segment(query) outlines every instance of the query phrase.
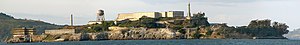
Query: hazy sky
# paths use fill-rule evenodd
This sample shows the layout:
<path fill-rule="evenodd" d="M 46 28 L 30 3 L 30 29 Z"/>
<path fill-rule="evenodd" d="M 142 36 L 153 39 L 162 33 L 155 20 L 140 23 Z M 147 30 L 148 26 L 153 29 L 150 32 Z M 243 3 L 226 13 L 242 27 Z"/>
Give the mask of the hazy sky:
<path fill-rule="evenodd" d="M 105 10 L 105 16 L 107 20 L 112 20 L 116 19 L 118 13 L 140 12 L 160 11 L 164 11 L 179 10 L 185 11 L 187 6 L 187 0 L 0 0 L 0 12 L 4 12 L 9 14 L 17 18 L 25 18 L 29 19 L 40 20 L 52 23 L 64 25 L 65 24 L 69 24 L 69 18 L 70 14 L 74 14 L 75 18 L 75 24 L 81 25 L 83 24 L 87 24 L 88 21 L 97 19 L 95 18 L 97 9 L 101 9 Z M 281 23 L 286 23 L 290 26 L 290 30 L 297 29 L 295 28 L 300 28 L 300 21 L 298 20 L 300 16 L 300 0 L 193 0 L 191 1 L 192 5 L 192 13 L 201 12 L 199 11 L 206 12 L 208 19 L 209 17 L 209 22 L 218 22 L 227 23 L 230 25 L 237 25 L 235 26 L 247 25 L 251 20 L 260 19 L 270 19 L 274 21 L 283 22 Z"/>

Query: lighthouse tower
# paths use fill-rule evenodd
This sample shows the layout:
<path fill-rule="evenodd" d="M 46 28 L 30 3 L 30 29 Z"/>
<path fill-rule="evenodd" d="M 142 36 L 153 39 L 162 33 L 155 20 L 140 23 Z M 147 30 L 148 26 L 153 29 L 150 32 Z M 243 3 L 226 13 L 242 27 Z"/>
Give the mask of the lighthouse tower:
<path fill-rule="evenodd" d="M 186 19 L 191 19 L 191 5 L 190 0 L 188 2 L 188 11 Z"/>

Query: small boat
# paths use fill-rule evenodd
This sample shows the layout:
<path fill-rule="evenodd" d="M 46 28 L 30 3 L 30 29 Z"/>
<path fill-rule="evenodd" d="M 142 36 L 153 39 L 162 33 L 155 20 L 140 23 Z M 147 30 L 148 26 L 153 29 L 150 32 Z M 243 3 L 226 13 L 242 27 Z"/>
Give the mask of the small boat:
<path fill-rule="evenodd" d="M 257 39 L 257 37 L 252 37 L 252 39 Z"/>

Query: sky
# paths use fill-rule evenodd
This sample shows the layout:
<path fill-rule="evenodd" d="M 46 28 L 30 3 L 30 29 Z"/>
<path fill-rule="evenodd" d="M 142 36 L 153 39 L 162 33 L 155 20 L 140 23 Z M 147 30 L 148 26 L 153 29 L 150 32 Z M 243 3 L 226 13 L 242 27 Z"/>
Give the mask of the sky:
<path fill-rule="evenodd" d="M 63 25 L 68 24 L 70 24 L 70 14 L 73 14 L 75 19 L 74 20 L 75 24 L 80 25 L 88 24 L 86 23 L 89 21 L 96 20 L 96 14 L 97 10 L 101 9 L 105 11 L 105 19 L 108 20 L 115 20 L 117 16 L 118 13 L 142 12 L 167 11 L 172 11 L 177 10 L 186 11 L 187 9 L 187 4 L 188 0 L 0 0 L 0 12 L 3 12 L 15 17 L 15 18 L 28 19 L 39 20 L 55 24 Z M 286 23 L 289 27 L 290 26 L 289 30 L 292 30 L 300 28 L 300 25 L 298 20 L 300 16 L 300 0 L 191 0 L 191 9 L 192 13 L 203 12 L 205 12 L 209 22 L 216 23 L 226 23 L 231 26 L 243 26 L 248 25 L 251 20 L 257 20 L 268 19 L 282 23 Z"/>

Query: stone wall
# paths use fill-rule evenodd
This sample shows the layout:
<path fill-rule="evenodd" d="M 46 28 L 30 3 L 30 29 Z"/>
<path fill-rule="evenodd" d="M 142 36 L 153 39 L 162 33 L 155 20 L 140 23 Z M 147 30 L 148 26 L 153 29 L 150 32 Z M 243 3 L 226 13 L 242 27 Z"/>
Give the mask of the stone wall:
<path fill-rule="evenodd" d="M 74 34 L 75 33 L 75 29 L 59 29 L 55 30 L 45 30 L 45 34 L 55 35 L 66 34 L 66 33 L 70 34 Z"/>

